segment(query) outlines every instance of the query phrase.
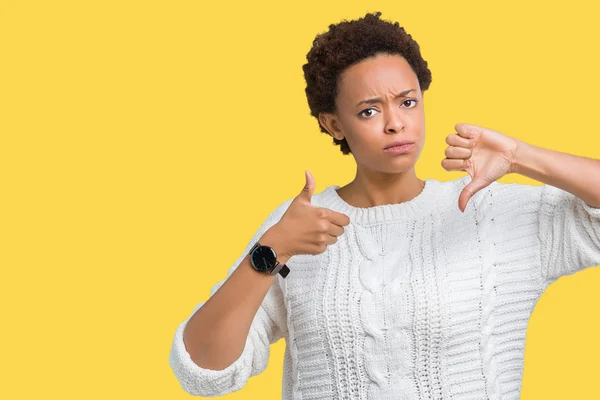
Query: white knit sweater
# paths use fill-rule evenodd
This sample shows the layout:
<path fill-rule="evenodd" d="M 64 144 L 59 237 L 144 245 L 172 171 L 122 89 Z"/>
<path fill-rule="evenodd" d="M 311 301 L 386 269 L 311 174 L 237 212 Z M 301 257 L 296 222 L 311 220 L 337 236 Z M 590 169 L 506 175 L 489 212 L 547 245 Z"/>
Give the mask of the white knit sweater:
<path fill-rule="evenodd" d="M 169 358 L 170 366 L 185 391 L 193 395 L 216 396 L 242 389 L 250 376 L 261 373 L 267 366 L 270 344 L 282 338 L 286 341 L 282 399 L 306 400 L 313 399 L 451 399 L 455 400 L 519 399 L 522 380 L 526 331 L 531 312 L 546 287 L 557 278 L 600 264 L 600 208 L 593 208 L 572 194 L 552 186 L 494 183 L 473 195 L 463 215 L 458 208 L 458 195 L 472 177 L 466 176 L 446 182 L 426 178 L 424 190 L 409 202 L 365 208 L 354 208 L 338 196 L 336 184 L 313 196 L 312 204 L 345 213 L 351 220 L 342 236 L 322 254 L 293 256 L 287 264 L 291 271 L 287 278 L 277 277 L 254 318 L 244 350 L 239 359 L 223 370 L 205 370 L 192 362 L 182 340 L 183 329 L 189 317 L 177 327 Z M 259 237 L 280 219 L 290 203 L 290 198 L 271 213 L 229 271 L 233 272 Z M 211 297 L 220 285 L 222 280 L 211 291 Z"/>

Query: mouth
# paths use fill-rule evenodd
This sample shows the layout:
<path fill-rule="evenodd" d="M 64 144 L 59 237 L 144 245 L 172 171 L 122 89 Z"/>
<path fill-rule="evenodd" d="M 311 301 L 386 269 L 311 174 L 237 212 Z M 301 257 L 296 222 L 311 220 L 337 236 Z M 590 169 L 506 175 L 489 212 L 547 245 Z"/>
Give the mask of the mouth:
<path fill-rule="evenodd" d="M 408 153 L 414 150 L 415 146 L 414 142 L 405 142 L 405 143 L 398 145 L 393 145 L 393 144 L 387 147 L 382 150 L 386 153 L 397 154 L 403 154 Z"/>
<path fill-rule="evenodd" d="M 402 141 L 396 141 L 389 144 L 383 149 L 385 150 L 390 149 L 396 147 L 400 147 L 414 144 L 414 142 L 408 140 L 404 140 Z"/>

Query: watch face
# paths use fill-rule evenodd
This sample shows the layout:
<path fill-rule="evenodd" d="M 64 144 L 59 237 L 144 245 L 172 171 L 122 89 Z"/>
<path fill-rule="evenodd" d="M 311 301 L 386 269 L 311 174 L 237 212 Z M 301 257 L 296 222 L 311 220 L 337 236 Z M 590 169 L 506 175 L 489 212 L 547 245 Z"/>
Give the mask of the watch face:
<path fill-rule="evenodd" d="M 266 246 L 259 246 L 252 254 L 252 261 L 255 267 L 260 271 L 269 271 L 272 267 L 276 261 L 276 257 L 274 251 L 270 247 Z"/>

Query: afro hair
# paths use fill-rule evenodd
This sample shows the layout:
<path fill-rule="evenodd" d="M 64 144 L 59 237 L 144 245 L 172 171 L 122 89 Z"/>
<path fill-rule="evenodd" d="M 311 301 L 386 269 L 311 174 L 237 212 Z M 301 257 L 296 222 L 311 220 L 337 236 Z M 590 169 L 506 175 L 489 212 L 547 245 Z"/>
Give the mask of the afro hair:
<path fill-rule="evenodd" d="M 381 53 L 386 54 L 396 54 L 401 56 L 408 62 L 418 79 L 422 91 L 428 90 L 431 80 L 431 72 L 428 68 L 427 63 L 421 56 L 419 46 L 398 22 L 387 21 L 380 19 L 381 11 L 367 14 L 362 18 L 350 21 L 344 20 L 336 24 L 331 24 L 328 31 L 317 35 L 307 56 L 307 63 L 302 66 L 307 86 L 305 90 L 311 114 L 318 120 L 319 113 L 334 113 L 336 109 L 335 101 L 337 94 L 338 78 L 346 68 L 363 60 Z M 345 139 L 341 140 L 333 138 L 334 145 L 339 145 L 344 156 L 352 152 Z M 319 123 L 320 131 L 328 134 L 327 130 Z"/>

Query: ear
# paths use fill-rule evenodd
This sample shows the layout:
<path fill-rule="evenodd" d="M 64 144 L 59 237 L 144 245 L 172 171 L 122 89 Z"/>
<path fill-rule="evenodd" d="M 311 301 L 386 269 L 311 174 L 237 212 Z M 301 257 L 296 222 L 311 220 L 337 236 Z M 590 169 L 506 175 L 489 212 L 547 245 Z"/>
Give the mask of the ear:
<path fill-rule="evenodd" d="M 319 115 L 319 120 L 320 124 L 324 127 L 331 136 L 338 140 L 343 140 L 344 138 L 343 132 L 340 128 L 339 123 L 335 114 L 329 113 L 325 113 L 321 112 Z"/>

